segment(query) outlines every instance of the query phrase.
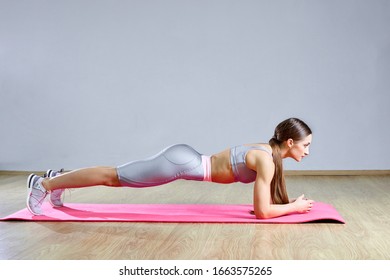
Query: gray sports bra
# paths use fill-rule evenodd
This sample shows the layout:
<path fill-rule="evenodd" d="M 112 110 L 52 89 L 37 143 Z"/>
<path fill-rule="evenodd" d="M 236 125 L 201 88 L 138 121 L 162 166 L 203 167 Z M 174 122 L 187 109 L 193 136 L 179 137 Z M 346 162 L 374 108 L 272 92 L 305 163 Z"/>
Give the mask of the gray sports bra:
<path fill-rule="evenodd" d="M 272 158 L 272 153 L 264 147 L 260 146 L 250 146 L 240 145 L 230 149 L 230 159 L 234 176 L 236 182 L 249 183 L 254 182 L 256 178 L 257 173 L 253 170 L 247 167 L 245 159 L 248 151 L 253 150 L 259 150 L 266 151 Z"/>

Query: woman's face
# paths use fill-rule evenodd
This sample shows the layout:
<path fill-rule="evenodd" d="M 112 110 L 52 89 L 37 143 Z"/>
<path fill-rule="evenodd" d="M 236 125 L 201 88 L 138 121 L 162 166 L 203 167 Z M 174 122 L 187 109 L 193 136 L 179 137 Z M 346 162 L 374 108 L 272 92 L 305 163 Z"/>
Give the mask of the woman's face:
<path fill-rule="evenodd" d="M 290 149 L 289 152 L 289 156 L 298 162 L 300 162 L 305 156 L 309 155 L 309 147 L 312 141 L 312 135 L 310 134 L 302 140 L 298 141 L 291 141 L 289 145 Z"/>

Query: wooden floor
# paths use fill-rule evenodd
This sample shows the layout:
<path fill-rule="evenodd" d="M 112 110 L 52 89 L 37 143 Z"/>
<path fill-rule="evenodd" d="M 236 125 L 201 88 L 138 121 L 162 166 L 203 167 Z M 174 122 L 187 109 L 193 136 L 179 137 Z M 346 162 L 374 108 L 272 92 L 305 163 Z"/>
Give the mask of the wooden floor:
<path fill-rule="evenodd" d="M 0 259 L 38 259 L 42 260 L 85 259 L 99 260 L 112 259 L 116 260 L 189 259 L 201 260 L 206 259 L 240 260 L 261 259 L 273 260 L 342 259 L 390 259 L 390 176 L 288 176 L 287 180 L 290 197 L 295 197 L 303 193 L 307 196 L 316 200 L 332 204 L 346 220 L 346 224 L 315 223 L 286 225 L 264 224 L 186 224 L 164 223 L 91 223 L 63 222 L 0 222 Z M 252 186 L 240 184 L 222 185 L 199 182 L 178 181 L 166 186 L 146 189 L 116 188 L 98 187 L 66 191 L 66 202 L 108 203 L 252 203 Z M 25 207 L 25 187 L 26 175 L 6 175 L 0 176 L 0 191 L 1 197 L 0 216 L 5 216 Z"/>

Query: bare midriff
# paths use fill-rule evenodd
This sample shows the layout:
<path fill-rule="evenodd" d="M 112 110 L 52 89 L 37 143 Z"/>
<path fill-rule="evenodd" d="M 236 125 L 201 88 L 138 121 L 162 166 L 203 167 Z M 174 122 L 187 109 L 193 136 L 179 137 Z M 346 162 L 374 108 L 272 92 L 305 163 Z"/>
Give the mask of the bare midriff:
<path fill-rule="evenodd" d="M 211 156 L 211 167 L 212 181 L 218 183 L 231 183 L 235 182 L 235 180 L 230 161 L 230 151 L 229 149 L 224 151 L 217 154 Z"/>

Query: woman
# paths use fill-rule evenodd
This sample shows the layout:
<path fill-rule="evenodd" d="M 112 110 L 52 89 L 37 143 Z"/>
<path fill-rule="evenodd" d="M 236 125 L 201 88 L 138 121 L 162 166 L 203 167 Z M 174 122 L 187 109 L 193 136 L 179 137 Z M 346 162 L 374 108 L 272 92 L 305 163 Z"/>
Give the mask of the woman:
<path fill-rule="evenodd" d="M 167 148 L 155 156 L 141 161 L 135 161 L 116 167 L 95 167 L 76 170 L 68 173 L 55 172 L 49 171 L 44 178 L 31 173 L 26 184 L 28 188 L 27 207 L 33 215 L 42 215 L 41 206 L 47 194 L 50 193 L 50 202 L 55 207 L 63 206 L 62 195 L 65 188 L 77 188 L 101 185 L 116 187 L 122 186 L 135 187 L 149 187 L 165 184 L 180 179 L 215 182 L 216 183 L 231 183 L 236 182 L 249 183 L 254 182 L 254 194 L 253 199 L 254 213 L 258 219 L 271 218 L 296 212 L 305 213 L 311 210 L 314 201 L 305 199 L 303 195 L 293 200 L 289 201 L 284 178 L 282 159 L 290 157 L 299 162 L 309 154 L 309 146 L 312 140 L 312 133 L 309 127 L 302 121 L 296 118 L 290 118 L 277 125 L 275 132 L 268 144 L 254 144 L 237 146 L 209 157 L 200 154 L 191 147 L 183 144 L 175 145 Z"/>

